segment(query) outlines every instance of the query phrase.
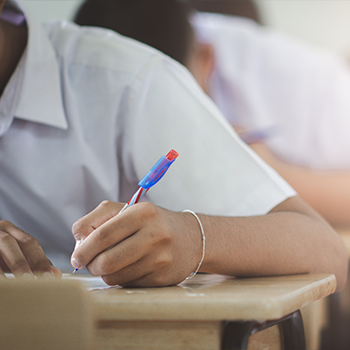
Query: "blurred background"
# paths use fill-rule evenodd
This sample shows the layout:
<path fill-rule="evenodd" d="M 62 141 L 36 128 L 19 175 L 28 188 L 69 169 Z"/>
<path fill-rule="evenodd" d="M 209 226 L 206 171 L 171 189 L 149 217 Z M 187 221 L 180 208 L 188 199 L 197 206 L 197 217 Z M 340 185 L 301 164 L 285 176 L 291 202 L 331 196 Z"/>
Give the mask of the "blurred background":
<path fill-rule="evenodd" d="M 256 5 L 258 6 L 263 24 L 277 29 L 315 45 L 329 48 L 345 54 L 350 54 L 350 1 L 338 0 L 255 0 Z M 44 21 L 51 19 L 70 19 L 82 0 L 22 0 L 26 8 L 36 15 L 39 20 Z M 226 0 L 229 1 L 243 1 L 241 0 Z"/>

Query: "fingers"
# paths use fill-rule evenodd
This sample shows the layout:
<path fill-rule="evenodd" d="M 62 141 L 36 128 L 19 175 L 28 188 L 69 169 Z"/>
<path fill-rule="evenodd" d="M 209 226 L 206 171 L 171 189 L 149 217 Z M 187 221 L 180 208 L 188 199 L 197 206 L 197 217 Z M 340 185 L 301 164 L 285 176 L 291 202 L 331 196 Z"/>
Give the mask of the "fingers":
<path fill-rule="evenodd" d="M 87 218 L 87 224 L 83 219 L 80 224 L 83 227 L 94 227 L 90 224 L 102 223 L 101 226 L 90 232 L 88 236 L 76 246 L 71 259 L 72 266 L 79 269 L 84 267 L 88 264 L 98 255 L 109 248 L 114 246 L 133 234 L 139 230 L 140 226 L 139 221 L 133 219 L 132 212 L 137 207 L 135 206 L 128 209 L 127 216 L 125 211 L 119 216 L 116 215 L 121 207 L 120 205 L 114 206 L 115 203 L 109 203 L 104 206 L 96 208 L 92 216 Z M 99 214 L 103 215 L 103 220 L 95 219 L 95 215 L 99 215 Z M 109 212 L 107 214 L 103 213 L 105 209 Z M 110 217 L 107 221 L 104 220 Z"/>
<path fill-rule="evenodd" d="M 59 278 L 63 277 L 62 276 L 62 273 L 60 269 L 57 268 L 52 266 L 52 270 L 54 277 Z"/>
<path fill-rule="evenodd" d="M 154 271 L 153 267 L 145 265 L 145 260 L 143 259 L 134 264 L 127 267 L 113 274 L 102 276 L 102 278 L 106 284 L 113 286 L 114 285 L 119 285 L 125 287 L 160 287 L 165 286 L 174 285 L 182 281 L 185 277 L 181 280 L 179 282 L 175 282 L 169 278 L 169 274 L 160 273 L 159 271 Z"/>
<path fill-rule="evenodd" d="M 72 256 L 71 261 L 72 266 L 79 269 L 85 267 L 84 262 L 80 261 L 78 254 L 74 254 L 87 237 L 99 227 L 106 222 L 118 214 L 122 207 L 122 205 L 120 204 L 108 201 L 103 201 L 92 211 L 86 215 L 75 222 L 72 227 L 72 232 L 75 239 L 76 243 Z"/>
<path fill-rule="evenodd" d="M 28 235 L 27 236 L 24 241 L 18 239 L 18 243 L 21 250 L 31 269 L 36 276 L 42 275 L 47 272 L 54 276 L 51 263 L 47 258 L 42 248 L 39 244 L 37 240 L 32 237 Z"/>
<path fill-rule="evenodd" d="M 118 284 L 124 287 L 161 287 L 175 285 L 183 281 L 176 282 L 172 281 L 171 281 L 166 278 L 165 277 L 160 275 L 159 273 L 154 272 L 147 275 L 140 277 L 140 278 L 129 281 L 120 283 Z"/>
<path fill-rule="evenodd" d="M 170 282 L 169 277 L 169 273 L 164 273 L 164 267 L 166 267 L 165 271 L 169 271 L 171 266 L 168 259 L 163 260 L 159 257 L 157 263 L 152 263 L 148 258 L 143 258 L 113 273 L 101 276 L 104 281 L 109 285 L 120 285 L 126 287 L 152 287 L 167 286 L 171 284 L 176 284 Z M 89 265 L 88 267 L 90 272 Z"/>
<path fill-rule="evenodd" d="M 90 273 L 95 276 L 99 276 L 108 275 L 121 270 L 128 266 L 133 264 L 142 259 L 148 249 L 148 243 L 142 236 L 140 237 L 136 234 L 98 255 L 87 267 Z"/>
<path fill-rule="evenodd" d="M 26 273 L 32 275 L 33 275 L 31 268 L 28 263 L 17 242 L 15 238 L 9 234 L 3 231 L 0 231 L 0 253 L 3 260 L 6 265 L 11 272 L 17 277 L 21 276 Z"/>
<path fill-rule="evenodd" d="M 109 220 L 118 214 L 122 207 L 121 204 L 108 201 L 103 201 L 92 211 L 86 215 L 75 222 L 72 227 L 72 231 L 74 238 L 78 241 L 83 240 L 96 229 Z"/>
<path fill-rule="evenodd" d="M 115 285 L 128 286 L 132 284 L 133 282 L 138 280 L 152 273 L 153 269 L 149 268 L 145 268 L 144 264 L 144 260 L 140 260 L 135 263 L 122 269 L 115 273 L 107 275 L 103 275 L 102 278 L 105 282 L 107 284 L 112 286 Z"/>
<path fill-rule="evenodd" d="M 0 254 L 1 258 L 0 263 L 4 272 L 11 272 L 17 277 L 27 274 L 31 276 L 40 276 L 44 275 L 49 276 L 54 276 L 51 263 L 47 258 L 43 250 L 36 239 L 26 233 L 7 221 L 0 221 Z"/>

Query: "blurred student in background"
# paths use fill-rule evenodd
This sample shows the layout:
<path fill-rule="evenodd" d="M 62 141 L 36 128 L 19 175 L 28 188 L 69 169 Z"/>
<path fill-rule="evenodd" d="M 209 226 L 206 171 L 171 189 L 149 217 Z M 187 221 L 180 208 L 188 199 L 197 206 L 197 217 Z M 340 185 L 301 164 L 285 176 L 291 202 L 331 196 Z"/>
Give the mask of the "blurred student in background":
<path fill-rule="evenodd" d="M 177 14 L 167 10 L 164 0 L 138 1 L 123 1 L 87 0 L 80 7 L 75 17 L 75 22 L 81 25 L 106 27 L 154 47 L 177 60 L 189 69 L 205 92 L 212 98 L 232 125 L 240 132 L 243 139 L 290 183 L 302 197 L 334 225 L 350 225 L 350 136 L 350 69 L 345 59 L 331 52 L 313 47 L 261 25 L 258 12 L 250 1 L 204 1 L 182 2 L 182 12 Z M 193 11 L 192 5 L 198 9 L 225 13 L 226 14 Z M 231 16 L 235 12 L 251 18 Z M 246 10 L 237 9 L 237 5 L 243 6 Z"/>

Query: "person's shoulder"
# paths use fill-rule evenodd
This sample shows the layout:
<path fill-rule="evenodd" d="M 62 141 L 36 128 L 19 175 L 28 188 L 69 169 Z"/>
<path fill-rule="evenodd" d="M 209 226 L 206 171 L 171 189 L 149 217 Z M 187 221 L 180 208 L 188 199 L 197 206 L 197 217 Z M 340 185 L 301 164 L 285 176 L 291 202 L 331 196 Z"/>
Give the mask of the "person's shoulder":
<path fill-rule="evenodd" d="M 159 55 L 157 51 L 147 46 L 132 39 L 123 36 L 111 30 L 96 27 L 80 26 L 68 21 L 51 21 L 45 24 L 46 31 L 59 59 L 63 59 L 67 64 L 67 61 L 77 64 L 114 70 L 135 72 L 147 62 L 156 56 Z"/>

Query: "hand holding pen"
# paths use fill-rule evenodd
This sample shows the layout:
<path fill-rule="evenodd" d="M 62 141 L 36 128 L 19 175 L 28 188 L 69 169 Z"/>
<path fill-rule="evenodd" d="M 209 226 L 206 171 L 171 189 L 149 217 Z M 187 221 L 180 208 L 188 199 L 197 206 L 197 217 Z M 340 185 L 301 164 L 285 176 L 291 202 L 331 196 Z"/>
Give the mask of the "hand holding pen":
<path fill-rule="evenodd" d="M 144 177 L 139 183 L 139 188 L 129 201 L 120 211 L 115 213 L 113 209 L 113 213 L 103 213 L 101 217 L 96 216 L 97 222 L 99 222 L 98 226 L 106 224 L 109 220 L 122 213 L 126 209 L 134 204 L 138 203 L 148 190 L 158 182 L 164 175 L 169 168 L 171 164 L 175 161 L 179 154 L 174 150 L 170 150 L 166 156 L 162 156 L 159 160 Z M 83 267 L 78 262 L 73 252 L 72 259 L 72 264 L 75 268 L 74 272 Z M 92 215 L 88 214 L 89 218 L 92 216 L 94 218 L 97 209 L 98 213 L 103 211 L 103 209 L 99 211 L 98 209 L 107 205 L 106 203 L 111 203 L 109 202 L 102 202 L 99 207 L 92 212 Z M 72 229 L 74 234 L 75 231 L 83 229 L 79 226 L 80 220 L 74 224 Z M 92 228 L 95 226 L 91 226 L 85 239 L 89 241 L 90 235 L 99 231 L 95 230 L 93 232 Z M 77 240 L 76 250 L 78 248 L 84 243 L 87 245 L 82 238 Z"/>
<path fill-rule="evenodd" d="M 159 181 L 171 164 L 177 158 L 177 153 L 170 152 L 167 156 L 161 158 L 155 166 L 140 183 L 140 188 L 127 205 L 127 210 L 118 215 L 123 208 L 123 204 L 107 201 L 102 202 L 98 207 L 75 223 L 72 228 L 73 234 L 77 244 L 71 259 L 72 264 L 76 269 L 85 267 L 94 276 L 100 276 L 109 285 L 119 285 L 129 287 L 146 287 L 174 285 L 181 282 L 197 269 L 198 263 L 201 259 L 203 246 L 198 224 L 190 213 L 176 212 L 159 207 L 150 202 L 144 202 L 134 205 L 149 188 Z"/>

